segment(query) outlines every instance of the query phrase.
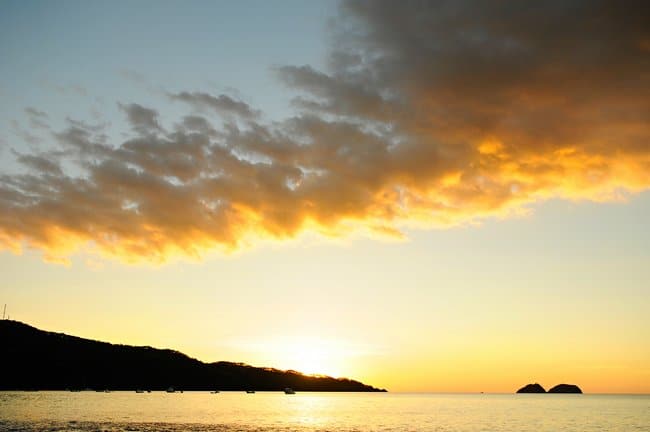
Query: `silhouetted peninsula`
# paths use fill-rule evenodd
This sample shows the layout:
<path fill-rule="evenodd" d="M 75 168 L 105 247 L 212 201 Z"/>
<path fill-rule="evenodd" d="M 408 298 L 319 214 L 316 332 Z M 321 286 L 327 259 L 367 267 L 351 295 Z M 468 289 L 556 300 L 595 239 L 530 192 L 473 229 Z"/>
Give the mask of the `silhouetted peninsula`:
<path fill-rule="evenodd" d="M 17 321 L 0 320 L 0 346 L 2 350 L 0 357 L 0 369 L 3 375 L 0 384 L 0 390 L 62 390 L 66 389 L 125 390 L 145 389 L 150 390 L 162 390 L 172 387 L 181 390 L 238 390 L 281 391 L 287 387 L 299 391 L 342 391 L 371 392 L 386 391 L 350 379 L 305 375 L 296 371 L 254 367 L 240 363 L 225 362 L 205 363 L 174 350 L 112 344 L 41 330 Z"/>
<path fill-rule="evenodd" d="M 570 384 L 559 384 L 549 390 L 548 393 L 564 393 L 581 394 L 582 392 L 580 388 L 576 385 Z"/>
<path fill-rule="evenodd" d="M 516 393 L 546 393 L 545 389 L 539 384 L 537 383 L 533 383 L 535 384 L 528 384 L 525 386 L 519 389 Z"/>

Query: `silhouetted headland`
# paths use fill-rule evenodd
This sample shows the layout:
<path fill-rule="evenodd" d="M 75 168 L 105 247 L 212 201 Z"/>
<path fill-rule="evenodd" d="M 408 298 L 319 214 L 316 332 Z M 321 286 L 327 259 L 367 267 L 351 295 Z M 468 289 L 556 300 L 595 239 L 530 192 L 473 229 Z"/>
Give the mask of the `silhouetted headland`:
<path fill-rule="evenodd" d="M 533 384 L 529 384 L 519 389 L 516 393 L 582 393 L 581 389 L 577 385 L 569 384 L 558 384 L 552 388 L 547 392 L 545 390 L 539 383 L 535 383 Z"/>
<path fill-rule="evenodd" d="M 546 393 L 545 389 L 539 384 L 537 383 L 533 383 L 535 384 L 528 384 L 516 391 L 518 392 L 515 393 Z"/>
<path fill-rule="evenodd" d="M 548 393 L 582 393 L 582 391 L 577 385 L 569 384 L 559 384 L 549 390 Z"/>
<path fill-rule="evenodd" d="M 0 390 L 35 390 L 93 389 L 128 390 L 142 389 L 153 390 L 164 390 L 170 387 L 185 390 L 238 390 L 283 391 L 286 387 L 298 391 L 341 391 L 372 392 L 385 391 L 354 380 L 325 376 L 305 375 L 297 371 L 255 367 L 240 363 L 225 362 L 205 363 L 174 350 L 111 344 L 42 330 L 17 321 L 0 320 L 0 369 L 2 373 Z"/>

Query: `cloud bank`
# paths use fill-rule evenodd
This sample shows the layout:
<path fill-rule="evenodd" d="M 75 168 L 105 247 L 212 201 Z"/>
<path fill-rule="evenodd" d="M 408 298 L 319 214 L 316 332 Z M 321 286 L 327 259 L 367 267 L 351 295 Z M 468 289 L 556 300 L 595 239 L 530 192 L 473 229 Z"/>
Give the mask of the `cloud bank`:
<path fill-rule="evenodd" d="M 295 92 L 296 116 L 279 123 L 263 123 L 263 113 L 230 96 L 194 91 L 167 94 L 168 103 L 181 102 L 194 109 L 169 128 L 159 124 L 158 108 L 131 104 L 119 104 L 131 127 L 129 138 L 119 143 L 109 142 L 101 129 L 71 120 L 67 129 L 53 133 L 58 148 L 43 154 L 16 155 L 25 168 L 23 175 L 0 175 L 0 247 L 17 251 L 26 246 L 42 250 L 48 259 L 59 260 L 83 248 L 128 261 L 164 261 L 175 255 L 197 256 L 213 249 L 233 250 L 263 238 L 290 239 L 309 229 L 332 236 L 361 231 L 397 236 L 405 226 L 428 228 L 517 213 L 530 203 L 550 198 L 609 200 L 650 188 L 650 8 L 642 1 L 564 1 L 539 3 L 458 1 L 350 1 L 341 3 L 328 69 L 322 72 L 307 65 L 277 67 L 278 79 Z M 29 107 L 30 118 L 44 123 L 48 115 Z"/>

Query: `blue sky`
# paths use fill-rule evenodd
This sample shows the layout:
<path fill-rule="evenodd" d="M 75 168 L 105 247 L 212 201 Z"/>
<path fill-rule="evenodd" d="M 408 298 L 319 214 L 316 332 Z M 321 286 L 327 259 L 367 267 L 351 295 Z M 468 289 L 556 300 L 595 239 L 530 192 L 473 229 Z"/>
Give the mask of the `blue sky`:
<path fill-rule="evenodd" d="M 22 148 L 25 144 L 12 130 L 12 120 L 25 127 L 25 107 L 36 107 L 50 116 L 53 124 L 63 128 L 65 117 L 97 123 L 108 122 L 119 127 L 125 123 L 116 103 L 158 104 L 166 91 L 207 89 L 215 93 L 230 92 L 258 107 L 271 119 L 283 119 L 290 113 L 288 90 L 279 84 L 271 68 L 287 64 L 309 64 L 319 67 L 324 64 L 327 44 L 327 20 L 335 9 L 335 2 L 288 1 L 277 4 L 261 1 L 229 2 L 191 2 L 180 9 L 178 3 L 165 1 L 109 4 L 98 2 L 27 2 L 11 1 L 5 3 L 0 18 L 0 55 L 4 60 L 0 65 L 2 103 L 0 109 L 4 147 Z M 171 104 L 160 114 L 173 119 L 178 113 Z"/>

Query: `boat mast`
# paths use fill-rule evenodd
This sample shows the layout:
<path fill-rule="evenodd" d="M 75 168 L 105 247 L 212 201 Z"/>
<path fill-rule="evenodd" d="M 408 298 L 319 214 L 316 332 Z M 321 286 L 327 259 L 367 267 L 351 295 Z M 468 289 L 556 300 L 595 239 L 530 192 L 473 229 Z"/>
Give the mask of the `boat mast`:
<path fill-rule="evenodd" d="M 3 320 L 5 319 L 6 307 L 8 305 L 4 304 L 3 315 Z"/>

